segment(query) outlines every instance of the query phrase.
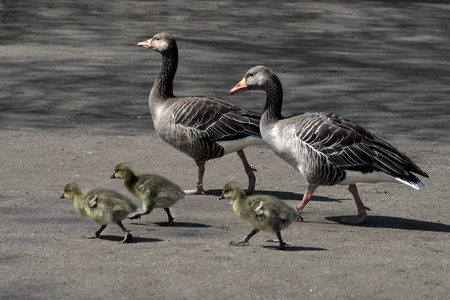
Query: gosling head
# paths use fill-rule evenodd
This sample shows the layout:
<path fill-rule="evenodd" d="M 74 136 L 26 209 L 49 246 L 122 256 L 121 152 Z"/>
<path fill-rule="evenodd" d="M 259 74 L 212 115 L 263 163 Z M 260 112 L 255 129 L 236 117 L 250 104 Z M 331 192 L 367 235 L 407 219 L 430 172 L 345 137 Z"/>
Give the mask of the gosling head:
<path fill-rule="evenodd" d="M 124 179 L 126 180 L 131 178 L 135 176 L 135 174 L 131 167 L 131 166 L 126 163 L 121 163 L 117 165 L 116 164 L 113 175 L 112 174 L 111 179 L 117 178 L 118 179 Z"/>
<path fill-rule="evenodd" d="M 225 185 L 223 189 L 222 194 L 219 198 L 220 199 L 229 199 L 233 201 L 239 200 L 245 198 L 245 193 L 239 185 L 235 182 L 230 182 Z"/>
<path fill-rule="evenodd" d="M 230 94 L 235 94 L 249 90 L 264 90 L 270 85 L 270 81 L 274 80 L 275 81 L 279 80 L 275 73 L 274 73 L 268 68 L 264 66 L 260 65 L 252 68 L 247 71 L 244 77 L 235 87 L 230 90 Z"/>
<path fill-rule="evenodd" d="M 137 46 L 142 47 L 145 49 L 151 49 L 156 51 L 162 53 L 176 49 L 176 44 L 175 39 L 168 33 L 164 32 L 156 34 L 153 38 L 152 38 L 143 42 L 138 43 Z"/>
<path fill-rule="evenodd" d="M 82 195 L 82 193 L 81 189 L 77 183 L 69 183 L 71 184 L 67 184 L 64 189 L 64 193 L 61 195 L 61 199 L 67 198 L 72 200 L 74 201 L 78 196 Z"/>

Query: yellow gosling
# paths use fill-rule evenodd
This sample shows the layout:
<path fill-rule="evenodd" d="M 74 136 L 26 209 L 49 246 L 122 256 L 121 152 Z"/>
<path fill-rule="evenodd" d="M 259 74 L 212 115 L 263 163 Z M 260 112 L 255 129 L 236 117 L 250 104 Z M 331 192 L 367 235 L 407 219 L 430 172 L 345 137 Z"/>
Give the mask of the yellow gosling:
<path fill-rule="evenodd" d="M 106 227 L 110 224 L 117 224 L 122 230 L 125 236 L 122 242 L 124 243 L 128 243 L 132 241 L 132 236 L 129 232 L 123 225 L 121 221 L 125 219 L 130 213 L 136 211 L 137 207 L 131 200 L 117 192 L 111 190 L 98 188 L 90 191 L 85 195 L 77 183 L 71 183 L 66 185 L 61 199 L 67 198 L 73 201 L 74 208 L 79 214 L 90 218 L 102 226 L 92 235 L 84 237 L 89 238 L 97 238 Z"/>
<path fill-rule="evenodd" d="M 168 222 L 164 225 L 173 225 L 174 218 L 171 215 L 169 207 L 173 206 L 177 201 L 183 198 L 185 194 L 181 188 L 164 177 L 154 174 L 136 175 L 131 166 L 125 163 L 121 163 L 115 166 L 114 174 L 110 177 L 113 178 L 124 179 L 127 190 L 142 202 L 143 210 L 130 216 L 129 219 L 140 219 L 141 216 L 149 214 L 154 208 L 163 208 L 167 214 L 168 218 Z"/>
<path fill-rule="evenodd" d="M 278 198 L 267 195 L 260 195 L 246 196 L 246 194 L 236 182 L 232 182 L 225 185 L 222 195 L 219 199 L 229 199 L 233 201 L 233 205 L 232 206 L 234 213 L 242 219 L 251 223 L 254 228 L 243 240 L 237 242 L 233 241 L 229 244 L 235 246 L 248 244 L 251 237 L 261 230 L 266 231 L 273 232 L 277 235 L 279 242 L 278 250 L 284 249 L 286 244 L 283 242 L 280 231 L 286 228 L 294 221 L 298 221 L 300 217 L 300 213 L 296 210 L 286 204 Z"/>

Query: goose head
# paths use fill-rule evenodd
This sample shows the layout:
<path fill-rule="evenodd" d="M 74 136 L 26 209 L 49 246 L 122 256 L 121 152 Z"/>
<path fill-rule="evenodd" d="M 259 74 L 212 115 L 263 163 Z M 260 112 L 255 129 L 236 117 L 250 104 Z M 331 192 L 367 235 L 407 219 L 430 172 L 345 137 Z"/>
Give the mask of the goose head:
<path fill-rule="evenodd" d="M 67 198 L 68 199 L 75 201 L 78 197 L 82 195 L 82 193 L 81 189 L 77 183 L 69 183 L 71 184 L 67 184 L 64 189 L 64 193 L 61 195 L 61 199 Z"/>
<path fill-rule="evenodd" d="M 235 94 L 249 90 L 265 90 L 268 82 L 274 76 L 276 76 L 270 69 L 264 66 L 257 66 L 252 68 L 247 71 L 244 77 L 235 87 L 230 90 L 230 94 Z"/>
<path fill-rule="evenodd" d="M 135 174 L 131 167 L 131 166 L 126 163 L 121 163 L 117 165 L 116 164 L 113 175 L 112 174 L 111 179 L 117 178 L 118 179 L 129 179 L 135 176 Z"/>
<path fill-rule="evenodd" d="M 227 184 L 226 184 L 223 189 L 222 194 L 219 199 L 229 199 L 233 201 L 240 200 L 245 198 L 245 193 L 239 185 L 235 182 L 231 182 Z"/>
<path fill-rule="evenodd" d="M 169 50 L 175 46 L 176 48 L 176 43 L 174 38 L 168 33 L 164 32 L 157 34 L 153 37 L 150 39 L 143 42 L 138 43 L 137 46 L 142 47 L 145 49 L 151 49 L 161 53 L 163 53 Z"/>

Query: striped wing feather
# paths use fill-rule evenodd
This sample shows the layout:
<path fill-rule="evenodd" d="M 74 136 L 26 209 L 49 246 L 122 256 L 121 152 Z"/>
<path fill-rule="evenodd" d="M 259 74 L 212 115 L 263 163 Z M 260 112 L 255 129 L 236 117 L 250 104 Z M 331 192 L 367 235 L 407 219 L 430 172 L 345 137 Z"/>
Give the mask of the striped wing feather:
<path fill-rule="evenodd" d="M 302 122 L 299 122 L 296 129 L 298 138 L 312 147 L 317 151 L 326 155 L 331 163 L 336 167 L 343 169 L 350 170 L 359 171 L 363 173 L 369 173 L 375 171 L 382 171 L 393 176 L 405 179 L 409 181 L 420 182 L 419 179 L 409 172 L 414 172 L 427 177 L 429 177 L 421 170 L 403 153 L 399 151 L 388 142 L 372 134 L 360 126 L 350 121 L 333 114 L 327 113 L 304 113 Z"/>
<path fill-rule="evenodd" d="M 212 141 L 222 141 L 239 139 L 254 135 L 260 135 L 259 125 L 260 115 L 239 108 L 225 101 L 219 99 L 208 97 L 191 97 L 189 98 L 183 98 L 184 102 L 177 98 L 177 105 L 173 112 L 176 124 L 180 124 L 188 128 L 192 128 L 202 132 Z"/>

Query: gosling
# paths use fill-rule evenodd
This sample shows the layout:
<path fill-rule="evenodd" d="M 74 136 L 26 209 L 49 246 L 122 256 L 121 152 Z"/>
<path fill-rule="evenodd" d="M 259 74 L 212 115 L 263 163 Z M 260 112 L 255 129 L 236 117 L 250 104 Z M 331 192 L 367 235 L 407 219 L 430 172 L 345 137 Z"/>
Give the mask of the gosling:
<path fill-rule="evenodd" d="M 169 207 L 173 206 L 177 201 L 183 198 L 185 194 L 181 188 L 164 177 L 154 174 L 136 175 L 131 166 L 125 163 L 121 163 L 115 166 L 114 174 L 110 177 L 113 178 L 124 179 L 126 188 L 136 197 L 142 202 L 143 210 L 128 217 L 130 219 L 140 219 L 141 216 L 149 214 L 155 208 L 163 208 L 167 214 L 168 218 L 168 222 L 163 225 L 172 226 L 174 218 L 172 216 Z"/>
<path fill-rule="evenodd" d="M 219 199 L 229 199 L 233 201 L 233 205 L 232 206 L 234 213 L 242 219 L 250 222 L 254 228 L 243 240 L 237 242 L 235 241 L 230 242 L 230 245 L 234 246 L 245 245 L 249 243 L 250 238 L 261 230 L 273 232 L 277 235 L 279 242 L 278 250 L 283 250 L 287 244 L 283 242 L 280 231 L 286 228 L 294 221 L 298 221 L 300 217 L 300 213 L 277 198 L 267 195 L 260 195 L 246 196 L 246 194 L 236 182 L 232 182 L 225 185 L 223 192 Z"/>
<path fill-rule="evenodd" d="M 67 198 L 73 201 L 74 208 L 80 215 L 89 217 L 89 218 L 102 225 L 93 235 L 85 236 L 87 238 L 98 238 L 102 231 L 106 228 L 108 224 L 112 224 L 116 223 L 122 230 L 125 236 L 122 242 L 124 243 L 128 243 L 132 241 L 132 236 L 124 226 L 121 221 L 125 219 L 130 213 L 136 211 L 137 207 L 130 199 L 112 190 L 98 188 L 90 191 L 85 196 L 77 183 L 70 183 L 65 186 L 64 192 L 60 199 Z"/>

